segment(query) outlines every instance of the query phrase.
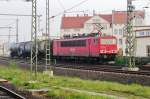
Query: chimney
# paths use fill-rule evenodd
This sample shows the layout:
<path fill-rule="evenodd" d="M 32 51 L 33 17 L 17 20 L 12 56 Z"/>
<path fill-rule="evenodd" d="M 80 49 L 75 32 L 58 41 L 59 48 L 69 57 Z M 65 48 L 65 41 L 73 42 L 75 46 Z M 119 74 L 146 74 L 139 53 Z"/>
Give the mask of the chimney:
<path fill-rule="evenodd" d="M 77 14 L 77 17 L 79 17 L 79 14 Z"/>

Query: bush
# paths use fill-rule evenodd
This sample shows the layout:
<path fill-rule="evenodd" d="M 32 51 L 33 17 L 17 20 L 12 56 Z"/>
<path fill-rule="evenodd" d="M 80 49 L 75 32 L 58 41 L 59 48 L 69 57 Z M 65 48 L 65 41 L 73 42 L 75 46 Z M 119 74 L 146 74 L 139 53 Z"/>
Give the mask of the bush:
<path fill-rule="evenodd" d="M 117 65 L 121 65 L 125 66 L 126 64 L 126 57 L 121 56 L 117 56 L 115 60 L 115 62 Z"/>

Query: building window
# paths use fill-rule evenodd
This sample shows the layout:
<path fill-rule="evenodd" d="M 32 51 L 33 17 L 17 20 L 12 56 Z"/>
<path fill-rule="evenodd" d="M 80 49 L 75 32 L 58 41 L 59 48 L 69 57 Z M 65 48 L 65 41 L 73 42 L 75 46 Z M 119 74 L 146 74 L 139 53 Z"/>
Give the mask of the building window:
<path fill-rule="evenodd" d="M 116 29 L 114 29 L 114 34 L 117 35 L 118 34 L 118 30 Z"/>
<path fill-rule="evenodd" d="M 146 34 L 146 36 L 150 36 L 150 31 L 147 31 Z"/>
<path fill-rule="evenodd" d="M 147 56 L 149 56 L 150 58 L 150 46 L 147 46 Z"/>
<path fill-rule="evenodd" d="M 90 30 L 92 25 L 90 24 L 86 24 L 86 29 L 89 30 Z"/>
<path fill-rule="evenodd" d="M 91 25 L 92 24 L 86 24 L 86 26 L 88 29 Z"/>
<path fill-rule="evenodd" d="M 123 40 L 121 39 L 119 39 L 119 45 L 122 45 L 123 44 Z"/>
<path fill-rule="evenodd" d="M 135 20 L 135 25 L 141 25 L 143 21 L 142 20 L 140 17 L 137 17 Z"/>
<path fill-rule="evenodd" d="M 122 35 L 123 35 L 123 30 L 121 29 L 119 29 L 119 34 Z"/>
<path fill-rule="evenodd" d="M 144 36 L 144 32 L 140 32 L 139 34 L 140 36 Z"/>
<path fill-rule="evenodd" d="M 110 25 L 110 28 L 112 28 L 112 22 Z"/>
<path fill-rule="evenodd" d="M 100 22 L 100 20 L 98 19 L 93 19 L 93 22 L 98 23 L 96 22 Z"/>

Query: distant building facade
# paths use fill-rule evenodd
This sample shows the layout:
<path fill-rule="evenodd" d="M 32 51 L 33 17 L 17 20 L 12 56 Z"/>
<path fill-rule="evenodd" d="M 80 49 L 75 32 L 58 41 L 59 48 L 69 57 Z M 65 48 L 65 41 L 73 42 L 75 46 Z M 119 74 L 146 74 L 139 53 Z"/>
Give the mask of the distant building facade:
<path fill-rule="evenodd" d="M 136 56 L 141 57 L 150 57 L 150 26 L 145 26 L 147 27 L 144 26 L 142 27 L 146 29 L 137 30 L 135 31 L 136 33 L 137 47 Z"/>
<path fill-rule="evenodd" d="M 112 16 L 111 14 L 105 15 L 99 15 L 89 16 L 85 14 L 84 16 L 80 16 L 78 15 L 75 17 L 67 16 L 69 17 L 64 16 L 62 19 L 61 28 L 61 37 L 68 36 L 74 36 L 84 34 L 86 35 L 87 34 L 99 32 L 98 31 L 97 27 L 98 28 L 95 24 L 99 23 L 103 27 L 102 32 L 104 34 L 108 34 L 108 32 L 110 36 L 112 33 Z"/>
<path fill-rule="evenodd" d="M 126 36 L 125 38 L 127 23 L 127 12 L 125 11 L 112 11 L 112 14 L 93 14 L 93 16 L 89 16 L 86 14 L 83 16 L 78 16 L 80 15 L 74 16 L 63 16 L 61 24 L 61 32 L 60 36 L 63 37 L 61 38 L 69 36 L 70 37 L 85 34 L 95 33 L 98 32 L 99 27 L 97 26 L 96 25 L 96 24 L 100 24 L 103 28 L 102 27 L 101 33 L 104 35 L 112 35 L 117 37 L 117 41 L 118 49 L 122 49 L 123 53 L 123 55 L 125 55 L 126 41 Z M 146 31 L 150 31 L 150 26 L 145 26 L 145 11 L 135 11 L 134 14 L 134 18 L 133 22 L 134 28 L 134 32 L 136 33 L 137 39 L 137 49 L 136 56 L 145 57 L 149 55 L 149 40 L 150 36 L 148 36 L 149 32 Z M 141 44 L 140 39 L 145 44 L 141 45 L 145 47 L 140 47 Z M 142 36 L 143 31 L 145 36 Z"/>
<path fill-rule="evenodd" d="M 125 55 L 126 43 L 126 39 L 125 34 L 126 36 L 127 21 L 127 12 L 125 11 L 113 11 L 112 14 L 113 31 L 113 35 L 117 37 L 117 41 L 118 49 L 122 49 L 123 51 L 123 55 Z M 145 26 L 145 11 L 135 11 L 134 14 L 133 26 L 134 26 L 133 30 L 135 31 L 136 30 L 141 30 L 145 28 L 146 27 L 142 27 Z"/>

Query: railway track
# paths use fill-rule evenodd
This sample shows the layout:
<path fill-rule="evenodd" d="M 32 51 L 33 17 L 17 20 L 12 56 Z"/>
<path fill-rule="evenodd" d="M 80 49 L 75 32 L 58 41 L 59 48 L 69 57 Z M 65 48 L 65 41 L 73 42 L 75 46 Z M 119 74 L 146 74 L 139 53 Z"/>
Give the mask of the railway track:
<path fill-rule="evenodd" d="M 58 64 L 54 66 L 57 67 L 65 68 L 76 69 L 84 70 L 99 71 L 108 72 L 121 73 L 130 74 L 143 75 L 150 76 L 150 71 L 146 70 L 132 71 L 123 70 L 121 66 L 117 66 L 103 65 L 88 65 L 84 66 L 78 65 L 72 65 L 62 64 Z"/>
<path fill-rule="evenodd" d="M 80 63 L 76 62 L 78 63 L 73 63 L 71 62 L 67 63 L 63 63 L 59 62 L 61 63 L 58 62 L 58 64 L 55 64 L 52 68 L 58 67 L 57 68 L 61 67 L 62 68 L 75 69 L 86 70 L 97 71 L 110 72 L 119 73 L 132 74 L 141 75 L 150 76 L 150 71 L 148 70 L 132 71 L 122 70 L 122 66 L 116 66 L 113 64 L 114 65 L 110 65 L 104 64 L 105 65 L 98 64 L 94 64 Z M 4 61 L 8 61 L 12 60 L 17 61 L 18 65 L 24 68 L 25 68 L 29 69 L 30 67 L 30 60 L 25 60 L 24 58 L 24 60 L 16 58 L 14 59 L 12 59 L 8 57 L 0 57 L 0 60 Z M 44 62 L 40 61 L 38 64 L 38 69 L 39 71 L 43 71 L 44 69 Z"/>
<path fill-rule="evenodd" d="M 150 71 L 143 70 L 137 71 L 128 71 L 122 70 L 122 66 L 109 65 L 103 64 L 104 65 L 94 64 L 88 64 L 72 63 L 60 63 L 58 62 L 57 64 L 53 65 L 54 66 L 50 68 L 53 69 L 54 74 L 60 76 L 81 77 L 80 78 L 86 79 L 110 81 L 114 81 L 116 82 L 129 84 L 130 83 L 135 83 L 145 85 L 150 85 Z M 25 60 L 17 59 L 3 58 L 0 57 L 0 64 L 4 64 L 6 66 L 10 66 L 5 64 L 9 64 L 9 61 L 14 60 L 19 67 L 19 68 L 24 69 L 30 69 L 30 64 Z M 40 62 L 38 65 L 38 71 L 42 72 L 43 71 L 45 70 L 45 66 L 44 63 Z M 33 99 L 35 98 L 30 98 Z"/>
<path fill-rule="evenodd" d="M 8 89 L 6 87 L 0 86 L 0 99 L 26 99 L 26 98 Z"/>

